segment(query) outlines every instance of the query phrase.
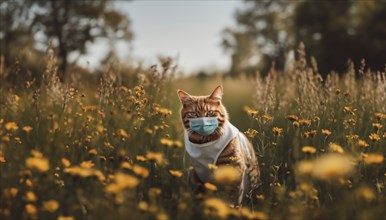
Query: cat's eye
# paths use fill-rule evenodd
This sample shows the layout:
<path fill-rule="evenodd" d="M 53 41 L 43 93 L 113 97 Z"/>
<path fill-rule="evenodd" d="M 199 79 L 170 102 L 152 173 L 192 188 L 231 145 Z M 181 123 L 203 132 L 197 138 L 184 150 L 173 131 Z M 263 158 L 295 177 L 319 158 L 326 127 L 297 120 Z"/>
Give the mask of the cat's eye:
<path fill-rule="evenodd" d="M 198 117 L 198 113 L 194 112 L 191 112 L 187 113 L 187 116 L 190 118 L 194 118 Z"/>
<path fill-rule="evenodd" d="M 209 117 L 211 117 L 216 116 L 216 112 L 212 110 L 210 110 L 206 112 L 206 116 Z"/>

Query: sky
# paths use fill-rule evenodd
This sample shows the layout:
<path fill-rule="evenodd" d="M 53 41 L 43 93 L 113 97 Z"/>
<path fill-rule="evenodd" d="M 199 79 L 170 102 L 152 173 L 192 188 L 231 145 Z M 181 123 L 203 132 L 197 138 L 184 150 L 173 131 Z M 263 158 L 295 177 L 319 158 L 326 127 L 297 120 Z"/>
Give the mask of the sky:
<path fill-rule="evenodd" d="M 209 70 L 213 69 L 222 70 L 227 70 L 230 64 L 229 54 L 225 54 L 221 44 L 221 33 L 224 28 L 235 26 L 234 13 L 236 9 L 242 5 L 241 1 L 220 0 L 214 1 L 195 0 L 167 1 L 160 0 L 156 1 L 119 1 L 115 4 L 119 10 L 127 15 L 131 21 L 131 28 L 134 34 L 134 38 L 129 48 L 127 45 L 119 45 L 117 49 L 118 54 L 123 60 L 133 58 L 137 61 L 142 61 L 143 65 L 148 66 L 157 63 L 159 56 L 169 56 L 176 60 L 179 70 L 188 73 L 196 72 L 202 70 Z M 90 47 L 90 53 L 93 57 L 90 56 L 83 58 L 83 62 L 87 62 L 89 66 L 101 59 L 95 54 L 101 54 L 100 51 L 106 49 L 102 44 L 96 45 Z"/>

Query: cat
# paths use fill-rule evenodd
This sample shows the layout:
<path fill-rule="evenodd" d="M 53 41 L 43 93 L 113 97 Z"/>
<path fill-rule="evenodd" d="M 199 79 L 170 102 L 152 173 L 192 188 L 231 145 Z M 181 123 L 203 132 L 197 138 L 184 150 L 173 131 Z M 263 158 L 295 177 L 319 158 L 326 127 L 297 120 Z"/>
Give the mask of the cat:
<path fill-rule="evenodd" d="M 226 109 L 222 103 L 223 91 L 222 86 L 217 86 L 211 94 L 207 96 L 193 96 L 182 90 L 176 90 L 182 105 L 181 112 L 181 118 L 184 129 L 185 148 L 192 160 L 194 171 L 194 178 L 197 185 L 201 185 L 207 182 L 214 182 L 212 174 L 208 164 L 215 164 L 217 167 L 230 165 L 235 166 L 240 173 L 240 177 L 232 186 L 225 189 L 227 195 L 230 203 L 231 207 L 238 207 L 241 205 L 244 195 L 248 195 L 258 187 L 260 183 L 260 172 L 257 159 L 252 145 L 246 137 L 235 127 L 229 121 L 229 117 Z"/>

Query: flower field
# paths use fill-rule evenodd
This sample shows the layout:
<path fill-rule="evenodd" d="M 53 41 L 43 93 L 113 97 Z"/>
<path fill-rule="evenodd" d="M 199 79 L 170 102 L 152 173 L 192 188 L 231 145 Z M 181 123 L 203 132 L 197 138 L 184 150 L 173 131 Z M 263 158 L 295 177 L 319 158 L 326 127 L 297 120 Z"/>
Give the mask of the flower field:
<path fill-rule="evenodd" d="M 65 84 L 60 82 L 57 77 L 55 57 L 46 57 L 47 65 L 40 86 L 30 82 L 20 82 L 22 89 L 1 83 L 0 91 L 0 219 L 56 219 L 60 220 L 81 219 L 359 219 L 385 219 L 386 195 L 385 191 L 386 169 L 384 157 L 386 150 L 386 72 L 373 72 L 367 69 L 364 62 L 356 68 L 351 62 L 344 74 L 332 73 L 325 79 L 320 78 L 315 60 L 308 62 L 300 49 L 300 56 L 292 69 L 283 73 L 272 69 L 268 76 L 251 79 L 236 79 L 216 77 L 182 79 L 177 77 L 170 60 L 164 60 L 159 67 L 154 66 L 147 71 L 133 72 L 123 76 L 113 68 L 109 68 L 101 75 L 98 85 L 90 85 L 81 80 Z M 180 104 L 176 94 L 177 87 L 190 92 L 194 84 L 202 86 L 194 89 L 203 95 L 220 83 L 225 87 L 224 104 L 229 110 L 231 121 L 248 136 L 255 148 L 260 163 L 262 186 L 238 209 L 231 209 L 222 198 L 218 185 L 211 183 L 204 184 L 207 190 L 204 194 L 195 194 L 192 181 L 190 161 L 183 147 L 183 132 L 179 117 Z M 219 172 L 225 180 L 232 177 L 232 171 Z"/>

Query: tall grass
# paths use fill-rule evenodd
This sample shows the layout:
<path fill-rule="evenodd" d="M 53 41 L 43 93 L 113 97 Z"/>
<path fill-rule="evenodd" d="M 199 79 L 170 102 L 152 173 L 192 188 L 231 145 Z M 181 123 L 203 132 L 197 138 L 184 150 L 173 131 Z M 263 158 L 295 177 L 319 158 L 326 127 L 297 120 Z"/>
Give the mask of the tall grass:
<path fill-rule="evenodd" d="M 113 67 L 107 67 L 96 86 L 83 86 L 88 84 L 79 80 L 64 84 L 57 79 L 57 66 L 55 57 L 48 55 L 46 59 L 47 66 L 41 83 L 23 82 L 17 87 L 3 83 L 0 88 L 0 184 L 1 200 L 0 215 L 2 219 L 221 219 L 377 219 L 385 217 L 385 164 L 384 160 L 386 141 L 386 72 L 376 73 L 366 69 L 364 61 L 357 70 L 350 62 L 347 72 L 340 76 L 333 72 L 325 79 L 320 78 L 315 60 L 307 64 L 304 48 L 299 47 L 299 57 L 292 70 L 282 73 L 272 69 L 267 77 L 233 79 L 214 76 L 203 78 L 176 78 L 171 60 L 163 60 L 160 67 L 153 66 L 149 70 L 123 75 Z M 209 94 L 217 84 L 223 84 L 225 92 L 224 102 L 229 111 L 232 122 L 251 139 L 258 156 L 262 173 L 262 185 L 241 209 L 232 209 L 219 197 L 215 186 L 210 186 L 205 194 L 195 195 L 190 178 L 191 165 L 183 147 L 182 129 L 179 117 L 180 104 L 175 92 L 177 87 L 197 95 Z"/>

